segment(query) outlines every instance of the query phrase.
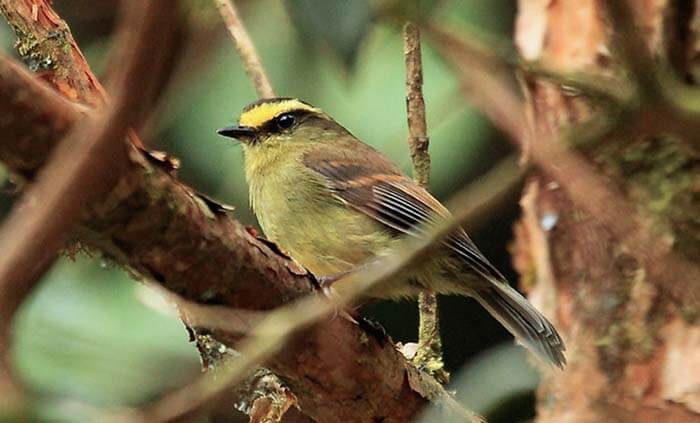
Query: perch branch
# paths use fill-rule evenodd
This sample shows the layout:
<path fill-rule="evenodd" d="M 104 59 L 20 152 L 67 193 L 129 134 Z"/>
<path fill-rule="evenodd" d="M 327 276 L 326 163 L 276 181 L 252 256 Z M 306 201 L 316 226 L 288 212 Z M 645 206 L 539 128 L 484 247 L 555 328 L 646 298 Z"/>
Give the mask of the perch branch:
<path fill-rule="evenodd" d="M 407 120 L 409 132 L 408 143 L 413 164 L 413 176 L 417 183 L 428 190 L 429 186 L 430 168 L 429 142 L 425 112 L 425 105 L 422 91 L 423 79 L 420 37 L 420 31 L 416 24 L 409 21 L 404 24 L 403 33 L 404 52 L 406 73 L 406 98 Z M 413 361 L 420 367 L 424 368 L 443 382 L 448 381 L 449 375 L 444 369 L 444 363 L 442 357 L 442 346 L 439 325 L 439 318 L 437 298 L 436 294 L 432 292 L 420 293 L 418 300 L 419 316 L 419 332 L 418 349 Z"/>
<path fill-rule="evenodd" d="M 168 421 L 185 415 L 227 387 L 241 381 L 250 371 L 278 353 L 282 347 L 292 342 L 292 336 L 300 330 L 326 318 L 377 284 L 387 283 L 408 269 L 418 265 L 430 256 L 434 246 L 466 221 L 472 219 L 484 205 L 508 193 L 511 181 L 519 177 L 511 159 L 503 163 L 477 183 L 461 191 L 447 205 L 455 211 L 453 219 L 430 229 L 426 237 L 418 239 L 407 239 L 396 249 L 396 253 L 372 264 L 336 283 L 338 295 L 331 301 L 322 296 L 308 296 L 272 311 L 240 344 L 241 356 L 233 360 L 228 360 L 215 376 L 205 374 L 197 381 L 133 415 L 136 421 Z M 423 375 L 422 388 L 431 400 L 446 407 L 454 415 L 474 421 L 480 421 L 480 417 L 456 404 L 434 379 L 426 379 Z M 219 333 L 215 332 L 217 338 L 237 342 L 242 328 L 254 324 L 257 315 L 250 320 L 247 313 L 235 319 L 233 328 Z M 206 327 L 220 326 L 222 321 L 212 309 L 199 315 L 200 322 L 213 319 Z M 331 320 L 330 324 L 348 324 L 346 320 L 338 318 Z M 192 310 L 193 314 L 199 314 L 197 307 Z M 274 359 L 271 366 L 275 368 Z"/>
<path fill-rule="evenodd" d="M 80 219 L 85 206 L 104 196 L 118 180 L 123 171 L 126 160 L 125 146 L 122 141 L 138 103 L 131 91 L 139 92 L 149 85 L 148 70 L 153 63 L 147 49 L 131 50 L 132 45 L 147 45 L 158 40 L 158 27 L 170 24 L 171 14 L 159 12 L 159 7 L 164 6 L 162 1 L 152 2 L 149 8 L 133 7 L 139 13 L 133 13 L 127 22 L 136 27 L 137 31 L 125 31 L 116 53 L 125 67 L 114 79 L 115 104 L 104 111 L 86 118 L 71 132 L 55 151 L 46 167 L 40 171 L 35 182 L 14 208 L 0 230 L 0 249 L 6 252 L 0 256 L 0 349 L 5 367 L 10 365 L 7 359 L 10 329 L 13 315 L 44 272 L 54 260 L 72 228 Z"/>
<path fill-rule="evenodd" d="M 241 19 L 235 6 L 231 0 L 214 0 L 215 3 L 222 17 L 231 36 L 234 46 L 242 61 L 245 69 L 254 87 L 259 98 L 271 98 L 275 97 L 274 91 L 255 47 Z"/>
<path fill-rule="evenodd" d="M 32 2 L 0 0 L 0 9 L 18 36 L 18 47 L 23 58 L 30 64 L 45 65 L 38 68 L 41 77 L 48 82 L 59 92 L 69 99 L 76 100 L 92 106 L 97 106 L 110 101 L 103 88 L 93 73 L 74 39 L 68 26 L 52 8 L 49 1 L 36 0 Z M 154 48 L 144 45 L 138 48 L 147 49 L 154 55 L 163 56 L 168 44 L 162 43 Z M 130 130 L 129 141 L 136 146 L 144 147 L 134 131 Z M 163 76 L 158 67 L 154 67 L 147 71 L 149 75 L 156 74 Z M 206 350 L 199 348 L 200 338 L 197 333 L 196 338 L 200 354 L 206 354 Z M 208 361 L 209 357 L 202 356 L 203 362 Z M 166 62 L 159 56 L 160 63 Z M 164 32 L 170 28 L 160 28 Z M 145 116 L 140 116 L 138 120 L 143 120 Z M 148 101 L 142 100 L 145 106 Z M 121 63 L 109 61 L 107 63 Z"/>
<path fill-rule="evenodd" d="M 243 225 L 175 179 L 166 165 L 131 148 L 127 172 L 121 182 L 107 198 L 94 206 L 92 215 L 78 227 L 77 234 L 81 242 L 145 278 L 157 281 L 166 288 L 194 302 L 257 310 L 268 310 L 313 291 L 313 283 L 309 275 L 295 263 L 264 242 L 254 237 Z M 411 367 L 390 343 L 380 343 L 360 327 L 336 320 L 322 325 L 309 336 L 305 347 L 276 359 L 272 370 L 283 376 L 297 396 L 303 411 L 318 421 L 337 421 L 338 416 L 369 419 L 390 415 L 415 415 L 425 403 L 424 397 L 406 382 Z M 62 98 L 8 59 L 0 56 L 0 112 L 5 118 L 0 120 L 0 159 L 13 171 L 31 177 L 46 160 L 57 138 L 62 137 L 84 112 L 83 108 Z M 347 374 L 363 375 L 361 380 L 348 382 Z"/>

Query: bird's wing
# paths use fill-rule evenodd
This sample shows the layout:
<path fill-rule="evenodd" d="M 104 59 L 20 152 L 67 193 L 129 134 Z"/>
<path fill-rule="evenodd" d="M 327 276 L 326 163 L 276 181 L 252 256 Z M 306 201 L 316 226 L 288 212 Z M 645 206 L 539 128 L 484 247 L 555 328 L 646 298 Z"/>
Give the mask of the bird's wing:
<path fill-rule="evenodd" d="M 430 226 L 450 217 L 449 211 L 429 193 L 404 175 L 384 157 L 372 150 L 368 150 L 366 155 L 349 154 L 341 149 L 331 153 L 326 149 L 321 152 L 308 152 L 304 158 L 305 165 L 319 174 L 336 197 L 348 206 L 363 213 L 397 232 L 417 237 L 424 236 Z M 460 229 L 443 241 L 444 245 L 460 258 L 475 272 L 492 283 L 480 287 L 474 286 L 471 294 L 495 317 L 528 348 L 553 365 L 563 367 L 566 361 L 563 352 L 565 348 L 564 343 L 551 323 L 514 289 L 510 287 L 500 272 L 486 259 L 469 238 L 464 230 Z"/>
<path fill-rule="evenodd" d="M 324 150 L 323 154 L 312 151 L 306 154 L 304 158 L 305 165 L 320 174 L 324 179 L 335 196 L 350 207 L 401 233 L 418 237 L 423 236 L 430 225 L 434 225 L 450 217 L 449 211 L 427 191 L 405 176 L 392 164 L 382 156 L 373 151 L 371 163 L 366 160 L 346 157 L 340 150 L 329 159 L 328 151 Z M 444 244 L 479 274 L 488 280 L 506 281 L 500 272 L 484 257 L 461 227 L 445 240 Z"/>

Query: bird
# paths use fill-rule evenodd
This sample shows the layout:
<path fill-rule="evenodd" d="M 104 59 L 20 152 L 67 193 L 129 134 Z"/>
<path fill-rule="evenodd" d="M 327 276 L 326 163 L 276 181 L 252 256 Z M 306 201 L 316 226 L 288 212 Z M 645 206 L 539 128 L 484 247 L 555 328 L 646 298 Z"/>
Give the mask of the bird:
<path fill-rule="evenodd" d="M 245 107 L 236 124 L 219 129 L 217 134 L 240 141 L 242 146 L 245 174 L 249 189 L 250 203 L 264 234 L 315 275 L 331 275 L 344 274 L 382 256 L 390 254 L 403 237 L 425 237 L 425 226 L 450 218 L 450 212 L 424 188 L 420 186 L 380 152 L 360 140 L 321 109 L 297 98 L 279 97 L 258 100 Z M 431 290 L 439 294 L 473 297 L 526 348 L 546 363 L 561 368 L 566 364 L 565 345 L 554 326 L 509 283 L 478 249 L 462 227 L 444 239 L 431 257 L 399 280 L 373 287 L 366 294 L 369 298 L 388 299 L 410 298 Z"/>

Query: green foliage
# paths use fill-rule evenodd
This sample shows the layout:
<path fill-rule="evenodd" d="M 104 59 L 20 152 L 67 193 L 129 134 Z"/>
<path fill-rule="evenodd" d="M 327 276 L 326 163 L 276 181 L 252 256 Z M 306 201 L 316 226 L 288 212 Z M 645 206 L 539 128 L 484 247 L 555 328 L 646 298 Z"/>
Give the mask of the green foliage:
<path fill-rule="evenodd" d="M 61 260 L 45 278 L 41 287 L 22 308 L 14 327 L 14 362 L 22 379 L 38 394 L 79 399 L 95 405 L 111 406 L 140 403 L 166 390 L 178 386 L 199 372 L 198 358 L 192 346 L 188 344 L 186 331 L 173 310 L 163 303 L 155 293 L 133 281 L 121 270 L 98 264 L 95 260 L 80 259 L 76 262 Z"/>
<path fill-rule="evenodd" d="M 288 13 L 297 30 L 302 37 L 306 47 L 310 49 L 329 48 L 341 61 L 344 66 L 351 69 L 355 66 L 359 50 L 369 30 L 372 17 L 372 10 L 368 0 L 355 0 L 351 1 L 339 0 L 286 0 L 285 5 Z"/>

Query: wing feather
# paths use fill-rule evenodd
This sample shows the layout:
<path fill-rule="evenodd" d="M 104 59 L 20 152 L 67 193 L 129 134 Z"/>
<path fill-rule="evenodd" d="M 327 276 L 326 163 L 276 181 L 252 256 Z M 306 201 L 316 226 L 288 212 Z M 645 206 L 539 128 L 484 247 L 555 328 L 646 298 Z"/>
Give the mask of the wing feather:
<path fill-rule="evenodd" d="M 304 158 L 305 165 L 321 175 L 325 184 L 339 201 L 379 222 L 398 233 L 417 237 L 424 236 L 428 228 L 450 217 L 449 211 L 429 193 L 402 174 L 396 167 L 370 147 L 359 142 L 351 147 L 357 150 L 368 149 L 364 158 L 341 148 L 330 154 L 328 149 L 318 152 L 308 152 Z M 475 272 L 491 283 L 473 292 L 473 296 L 497 319 L 527 347 L 538 355 L 554 365 L 563 367 L 566 361 L 563 352 L 566 347 L 551 323 L 514 289 L 510 287 L 504 277 L 483 255 L 474 244 L 462 228 L 444 240 L 443 244 L 448 248 Z"/>
<path fill-rule="evenodd" d="M 382 161 L 378 167 L 376 162 L 367 163 L 342 157 L 320 160 L 316 157 L 308 156 L 304 158 L 306 165 L 323 176 L 335 196 L 349 206 L 365 214 L 392 229 L 401 233 L 417 237 L 426 235 L 426 226 L 437 224 L 450 216 L 449 211 L 428 192 L 403 175 L 392 164 Z M 464 231 L 460 229 L 442 243 L 466 262 L 479 274 L 489 280 L 506 281 L 501 273 L 484 257 Z"/>

